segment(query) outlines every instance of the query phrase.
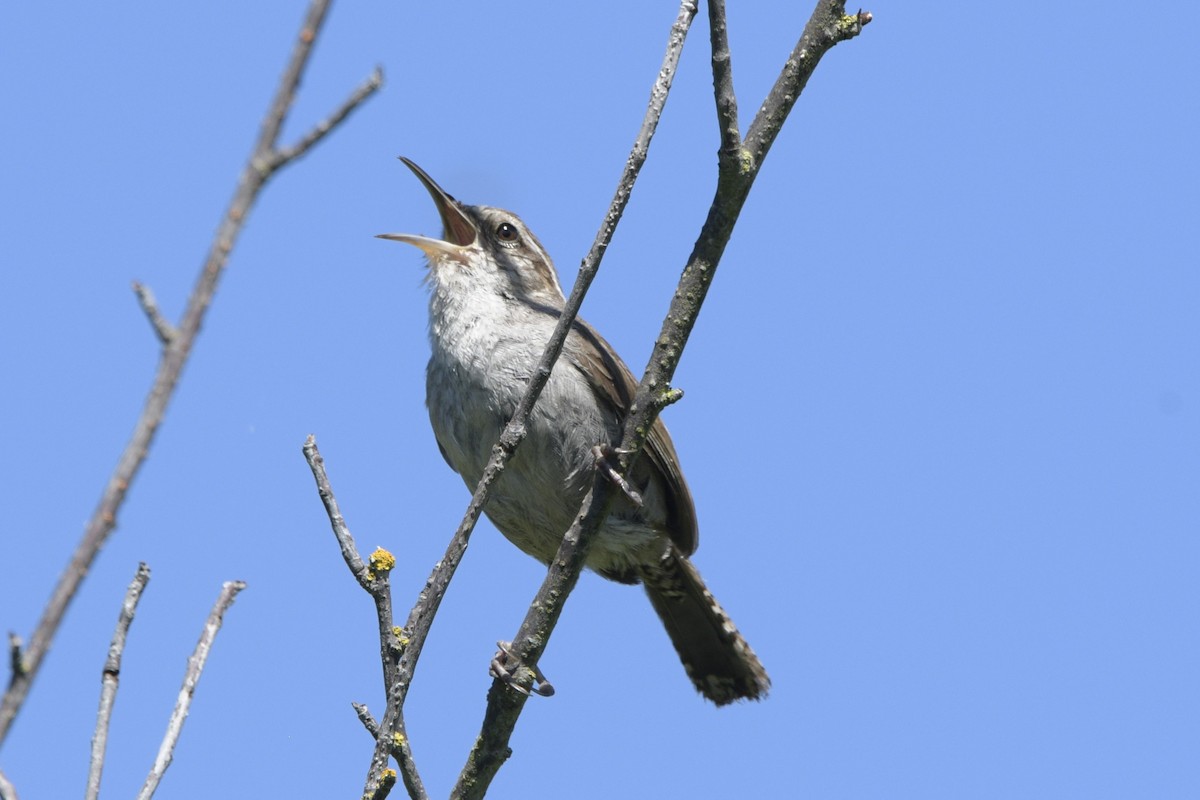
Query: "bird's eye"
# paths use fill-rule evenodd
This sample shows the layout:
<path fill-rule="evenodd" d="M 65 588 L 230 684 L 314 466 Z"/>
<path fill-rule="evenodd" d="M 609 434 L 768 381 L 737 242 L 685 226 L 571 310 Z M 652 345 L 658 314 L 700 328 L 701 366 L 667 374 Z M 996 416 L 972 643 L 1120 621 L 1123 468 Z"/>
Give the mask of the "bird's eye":
<path fill-rule="evenodd" d="M 514 242 L 518 240 L 519 236 L 518 229 L 512 223 L 504 222 L 497 227 L 496 232 L 497 237 L 503 242 Z"/>

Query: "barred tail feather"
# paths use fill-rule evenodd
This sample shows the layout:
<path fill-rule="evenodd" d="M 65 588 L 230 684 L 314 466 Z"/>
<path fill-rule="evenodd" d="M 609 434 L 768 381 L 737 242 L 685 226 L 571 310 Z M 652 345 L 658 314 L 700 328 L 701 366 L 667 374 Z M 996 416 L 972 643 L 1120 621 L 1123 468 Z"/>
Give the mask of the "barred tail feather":
<path fill-rule="evenodd" d="M 743 699 L 762 699 L 771 685 L 763 666 L 731 620 L 707 588 L 695 567 L 674 546 L 670 546 L 656 565 L 641 565 L 638 570 L 650 601 L 664 625 L 688 675 L 699 692 L 719 706 Z"/>

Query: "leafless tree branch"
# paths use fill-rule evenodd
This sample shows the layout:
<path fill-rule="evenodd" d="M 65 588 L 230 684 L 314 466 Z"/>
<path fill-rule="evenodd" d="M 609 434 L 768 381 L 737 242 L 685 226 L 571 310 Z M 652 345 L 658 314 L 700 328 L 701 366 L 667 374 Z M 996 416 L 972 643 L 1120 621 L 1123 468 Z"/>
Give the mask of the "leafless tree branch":
<path fill-rule="evenodd" d="M 157 301 L 151 289 L 140 282 L 134 281 L 132 287 L 141 307 L 162 345 L 167 347 L 178 333 L 173 325 L 163 316 L 158 306 Z"/>
<path fill-rule="evenodd" d="M 733 83 L 731 56 L 729 45 L 724 0 L 709 0 L 708 5 L 710 29 L 711 61 L 718 120 L 721 137 L 721 151 L 731 153 L 736 152 L 741 144 L 737 104 Z"/>
<path fill-rule="evenodd" d="M 138 293 L 143 307 L 163 345 L 158 368 L 141 415 L 77 547 L 53 591 L 26 650 L 17 658 L 10 683 L 0 703 L 0 743 L 4 740 L 25 699 L 72 599 L 77 593 L 94 560 L 113 530 L 130 486 L 144 462 L 173 395 L 229 257 L 249 213 L 264 186 L 275 173 L 298 157 L 369 97 L 380 85 L 381 75 L 378 70 L 340 109 L 299 143 L 281 153 L 275 146 L 331 0 L 313 0 L 257 141 L 238 182 L 238 187 L 219 227 L 179 325 L 171 328 L 158 314 L 148 291 Z"/>
<path fill-rule="evenodd" d="M 173 752 L 177 743 L 201 674 L 203 670 L 216 635 L 220 628 L 225 614 L 237 595 L 247 585 L 241 581 L 228 581 L 223 584 L 222 589 L 207 619 L 196 647 L 189 660 L 181 688 L 163 740 L 153 766 L 138 796 L 138 800 L 150 800 L 162 779 L 173 758 Z"/>
<path fill-rule="evenodd" d="M 620 448 L 621 474 L 628 474 L 644 443 L 647 431 L 663 407 L 677 397 L 669 385 L 713 276 L 762 159 L 822 55 L 839 42 L 856 36 L 870 19 L 870 14 L 844 15 L 844 0 L 820 0 L 798 43 L 756 118 L 744 147 L 727 150 L 736 135 L 736 111 L 722 2 L 711 2 L 714 85 L 722 144 L 716 196 L 686 265 L 624 427 Z M 566 599 L 580 575 L 592 537 L 605 517 L 614 492 L 611 481 L 599 472 L 575 522 L 567 532 L 544 581 L 510 649 L 520 661 L 533 665 L 541 655 Z M 491 688 L 481 732 L 451 797 L 480 799 L 510 751 L 508 742 L 527 697 L 496 680 Z M 752 159 L 741 158 L 753 136 Z"/>
<path fill-rule="evenodd" d="M 150 578 L 150 568 L 144 562 L 139 564 L 136 573 L 127 590 L 102 672 L 102 687 L 96 726 L 92 741 L 91 758 L 85 796 L 86 800 L 94 800 L 98 798 L 105 757 L 109 725 L 118 687 L 121 662 L 128 632 L 141 596 Z"/>
<path fill-rule="evenodd" d="M 846 14 L 844 0 L 820 0 L 795 47 L 746 134 L 744 146 L 750 157 L 756 174 L 787 117 L 822 57 L 838 43 L 854 38 L 873 20 L 870 12 L 860 10 L 852 14 Z"/>
<path fill-rule="evenodd" d="M 370 77 L 354 90 L 341 106 L 325 119 L 320 122 L 293 145 L 278 150 L 275 155 L 275 160 L 281 163 L 294 160 L 303 155 L 330 132 L 372 94 L 382 86 L 383 80 L 382 68 L 377 66 Z"/>
<path fill-rule="evenodd" d="M 354 708 L 376 742 L 364 792 L 365 797 L 385 797 L 395 780 L 395 774 L 387 784 L 388 755 L 396 757 L 406 789 L 414 800 L 428 797 L 412 756 L 402 711 L 411 675 L 401 676 L 397 661 L 411 648 L 421 648 L 424 640 L 413 642 L 394 627 L 389 574 L 395 563 L 394 557 L 380 547 L 369 558 L 369 566 L 362 558 L 338 505 L 314 437 L 310 435 L 303 446 L 303 452 L 316 481 L 318 491 L 347 566 L 359 584 L 371 597 L 376 607 L 384 682 L 387 704 L 383 719 L 377 724 L 363 705 L 355 703 Z"/>

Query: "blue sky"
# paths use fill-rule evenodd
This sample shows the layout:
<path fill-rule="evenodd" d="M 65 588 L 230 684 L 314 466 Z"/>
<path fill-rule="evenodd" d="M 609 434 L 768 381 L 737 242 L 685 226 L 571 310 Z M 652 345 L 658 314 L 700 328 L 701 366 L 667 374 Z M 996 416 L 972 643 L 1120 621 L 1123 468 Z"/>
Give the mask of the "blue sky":
<path fill-rule="evenodd" d="M 1200 794 L 1200 644 L 1196 621 L 1200 564 L 1200 171 L 1194 5 L 1136 16 L 1116 2 L 1058 4 L 1051 11 L 991 2 L 935 9 L 883 2 L 865 33 L 826 56 L 765 163 L 675 379 L 687 397 L 665 413 L 696 500 L 702 540 L 695 562 L 770 670 L 775 686 L 767 702 L 716 710 L 696 697 L 641 592 L 585 576 L 541 663 L 559 695 L 528 705 L 491 797 L 1194 797 Z M 460 199 L 517 210 L 549 249 L 568 285 L 600 222 L 641 119 L 675 7 L 629 0 L 604 4 L 342 4 L 334 7 L 287 126 L 290 141 L 333 107 L 379 63 L 388 75 L 384 92 L 266 190 L 241 239 L 162 432 L 0 758 L 25 800 L 82 792 L 103 660 L 122 594 L 140 559 L 154 569 L 125 657 L 104 789 L 133 793 L 149 767 L 201 624 L 224 579 L 247 580 L 210 660 L 162 796 L 349 796 L 359 792 L 371 749 L 349 702 L 383 708 L 372 607 L 341 561 L 299 447 L 314 432 L 359 546 L 396 552 L 396 606 L 406 611 L 465 508 L 468 493 L 440 459 L 423 410 L 426 314 L 420 253 L 372 238 L 383 231 L 438 232 L 427 194 L 394 156 L 410 156 Z M 0 361 L 8 515 L 0 544 L 0 627 L 28 635 L 132 428 L 155 366 L 158 346 L 128 287 L 144 280 L 176 319 L 292 46 L 302 2 L 177 5 L 7 4 L 0 13 L 0 253 Z M 651 157 L 583 312 L 639 374 L 714 188 L 716 138 L 703 11 L 693 29 Z M 428 644 L 407 709 L 414 749 L 431 793 L 444 797 L 479 727 L 493 642 L 513 635 L 543 570 L 481 525 Z M 731 3 L 729 36 L 745 126 L 804 26 L 810 3 Z"/>

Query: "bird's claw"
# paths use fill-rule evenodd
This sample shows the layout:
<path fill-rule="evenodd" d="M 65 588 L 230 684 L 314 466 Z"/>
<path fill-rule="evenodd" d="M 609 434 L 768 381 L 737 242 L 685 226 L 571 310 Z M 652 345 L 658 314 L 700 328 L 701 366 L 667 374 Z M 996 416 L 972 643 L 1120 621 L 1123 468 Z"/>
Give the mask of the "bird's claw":
<path fill-rule="evenodd" d="M 532 693 L 545 697 L 553 696 L 555 689 L 545 677 L 536 664 L 526 665 L 511 651 L 511 643 L 500 641 L 496 643 L 499 650 L 490 662 L 489 673 L 507 686 L 527 696 Z M 521 666 L 527 666 L 533 676 L 533 684 L 528 689 L 515 681 L 516 675 Z"/>
<path fill-rule="evenodd" d="M 629 452 L 611 446 L 600 444 L 593 448 L 594 463 L 596 468 L 603 472 L 608 479 L 618 486 L 635 507 L 641 508 L 643 503 L 641 496 L 624 477 L 614 467 L 611 460 L 612 455 L 623 455 Z"/>

